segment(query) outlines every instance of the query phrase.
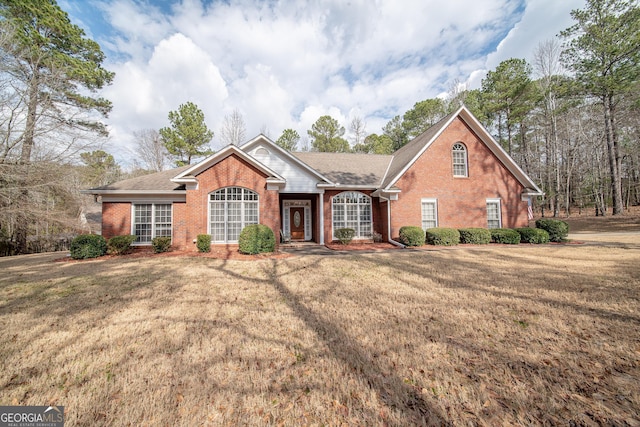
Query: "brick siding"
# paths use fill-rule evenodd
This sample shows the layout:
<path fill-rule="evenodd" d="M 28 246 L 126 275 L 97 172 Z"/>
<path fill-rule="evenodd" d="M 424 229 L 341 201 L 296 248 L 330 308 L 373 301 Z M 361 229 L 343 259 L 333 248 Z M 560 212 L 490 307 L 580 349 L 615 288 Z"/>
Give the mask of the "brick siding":
<path fill-rule="evenodd" d="M 397 182 L 396 186 L 401 189 L 398 200 L 391 202 L 391 215 L 392 219 L 391 232 L 392 237 L 397 237 L 400 227 L 407 225 L 421 226 L 421 198 L 437 198 L 438 226 L 455 228 L 472 227 L 487 228 L 486 198 L 501 198 L 502 225 L 506 228 L 521 227 L 527 226 L 527 202 L 521 200 L 522 186 L 469 127 L 460 118 L 456 118 Z M 468 177 L 453 177 L 451 152 L 453 145 L 461 141 L 467 149 Z"/>

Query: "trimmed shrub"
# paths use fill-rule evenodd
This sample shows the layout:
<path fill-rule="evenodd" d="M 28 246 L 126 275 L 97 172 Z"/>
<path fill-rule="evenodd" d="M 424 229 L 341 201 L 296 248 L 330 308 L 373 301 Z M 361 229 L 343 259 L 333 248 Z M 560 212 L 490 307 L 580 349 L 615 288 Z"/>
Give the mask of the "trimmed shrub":
<path fill-rule="evenodd" d="M 115 255 L 121 255 L 126 254 L 129 250 L 131 245 L 136 239 L 136 235 L 124 235 L 120 236 L 115 236 L 109 239 L 107 243 L 107 253 Z"/>
<path fill-rule="evenodd" d="M 521 240 L 521 235 L 516 230 L 510 229 L 499 228 L 490 230 L 491 236 L 491 240 L 493 243 L 508 244 L 519 244 Z"/>
<path fill-rule="evenodd" d="M 207 234 L 199 234 L 197 237 L 197 242 L 196 244 L 198 251 L 203 253 L 206 252 L 210 252 L 211 250 L 211 235 Z"/>
<path fill-rule="evenodd" d="M 70 248 L 70 254 L 73 259 L 84 259 L 102 256 L 107 252 L 107 243 L 104 237 L 100 235 L 85 234 L 83 235 L 79 235 L 72 240 Z"/>
<path fill-rule="evenodd" d="M 160 253 L 167 252 L 170 250 L 171 246 L 171 237 L 167 236 L 163 236 L 161 237 L 156 237 L 152 239 L 152 245 L 154 253 Z"/>
<path fill-rule="evenodd" d="M 350 244 L 355 235 L 355 230 L 350 228 L 341 228 L 335 230 L 335 237 L 344 245 Z"/>
<path fill-rule="evenodd" d="M 467 244 L 489 244 L 491 241 L 491 233 L 488 229 L 480 228 L 465 228 L 458 230 L 460 234 L 460 243 Z"/>
<path fill-rule="evenodd" d="M 402 226 L 399 231 L 399 242 L 407 246 L 422 246 L 425 242 L 425 233 L 421 227 L 413 226 Z"/>
<path fill-rule="evenodd" d="M 553 242 L 562 242 L 567 240 L 569 229 L 568 223 L 561 220 L 545 218 L 537 219 L 535 224 L 537 228 L 542 229 L 548 232 L 550 241 Z"/>
<path fill-rule="evenodd" d="M 546 230 L 535 228 L 525 227 L 527 228 L 517 228 L 516 231 L 520 234 L 521 238 L 521 242 L 526 243 L 538 244 L 545 243 L 549 243 L 549 234 Z"/>
<path fill-rule="evenodd" d="M 456 245 L 460 243 L 460 234 L 457 229 L 449 228 L 442 228 L 439 227 L 435 228 L 431 228 L 426 230 L 426 243 L 433 245 L 451 246 Z"/>
<path fill-rule="evenodd" d="M 275 250 L 275 236 L 272 229 L 265 225 L 261 224 L 253 224 L 244 227 L 240 234 L 238 242 L 239 244 L 239 252 L 246 254 L 254 254 L 272 252 Z"/>

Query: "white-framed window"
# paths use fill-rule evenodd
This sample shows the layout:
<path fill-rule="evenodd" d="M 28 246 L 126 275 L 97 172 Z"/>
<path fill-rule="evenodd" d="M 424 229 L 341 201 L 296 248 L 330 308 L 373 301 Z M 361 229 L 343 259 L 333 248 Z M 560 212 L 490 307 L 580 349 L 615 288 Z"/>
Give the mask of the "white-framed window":
<path fill-rule="evenodd" d="M 135 244 L 150 244 L 153 238 L 158 237 L 172 237 L 172 204 L 158 203 L 135 203 L 132 208 L 133 210 L 132 234 L 136 236 Z"/>
<path fill-rule="evenodd" d="M 210 233 L 212 237 L 212 242 L 223 243 L 232 243 L 237 242 L 241 231 L 245 226 L 259 223 L 259 198 L 257 193 L 249 189 L 238 187 L 226 187 L 210 193 L 209 200 Z"/>
<path fill-rule="evenodd" d="M 452 148 L 452 159 L 453 175 L 456 177 L 468 177 L 468 172 L 467 151 L 465 146 L 461 143 L 455 143 Z"/>
<path fill-rule="evenodd" d="M 355 234 L 354 238 L 370 238 L 372 235 L 372 213 L 371 198 L 365 194 L 353 191 L 349 191 L 338 194 L 332 198 L 332 221 L 333 237 L 335 240 L 335 230 L 342 228 L 350 228 L 355 230 Z"/>
<path fill-rule="evenodd" d="M 438 226 L 437 215 L 437 199 L 423 198 L 421 201 L 421 205 L 422 227 L 424 231 L 430 228 L 434 228 Z"/>
<path fill-rule="evenodd" d="M 501 223 L 501 203 L 500 199 L 486 199 L 487 219 L 487 225 L 489 229 L 496 228 L 501 228 L 502 224 Z"/>

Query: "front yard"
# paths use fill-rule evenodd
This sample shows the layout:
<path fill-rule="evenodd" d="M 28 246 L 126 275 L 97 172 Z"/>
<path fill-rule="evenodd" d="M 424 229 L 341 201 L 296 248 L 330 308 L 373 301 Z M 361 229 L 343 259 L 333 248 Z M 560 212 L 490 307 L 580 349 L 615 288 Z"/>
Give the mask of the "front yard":
<path fill-rule="evenodd" d="M 65 405 L 67 425 L 430 425 L 577 424 L 640 425 L 640 246 L 632 241 L 623 245 L 538 245 L 473 247 L 425 251 L 404 250 L 244 261 L 191 257 L 114 258 L 80 262 L 54 262 L 55 254 L 0 259 L 0 405 Z"/>

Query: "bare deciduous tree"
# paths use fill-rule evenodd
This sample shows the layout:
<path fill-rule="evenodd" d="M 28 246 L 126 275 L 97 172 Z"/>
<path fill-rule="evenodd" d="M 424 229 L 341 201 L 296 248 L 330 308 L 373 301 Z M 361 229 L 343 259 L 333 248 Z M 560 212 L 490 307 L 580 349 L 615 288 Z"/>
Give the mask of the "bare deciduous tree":
<path fill-rule="evenodd" d="M 229 115 L 225 116 L 223 124 L 220 132 L 221 140 L 224 145 L 239 145 L 244 142 L 246 130 L 244 119 L 238 109 L 236 109 Z"/>
<path fill-rule="evenodd" d="M 353 146 L 355 146 L 363 143 L 366 136 L 366 123 L 362 117 L 358 116 L 354 116 L 351 121 L 349 127 L 352 134 L 351 138 L 353 142 Z"/>
<path fill-rule="evenodd" d="M 144 169 L 158 172 L 164 170 L 166 166 L 168 158 L 168 153 L 166 148 L 158 131 L 154 129 L 143 129 L 145 130 L 135 131 L 134 135 L 136 143 L 136 148 L 135 150 Z"/>

